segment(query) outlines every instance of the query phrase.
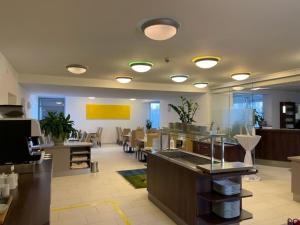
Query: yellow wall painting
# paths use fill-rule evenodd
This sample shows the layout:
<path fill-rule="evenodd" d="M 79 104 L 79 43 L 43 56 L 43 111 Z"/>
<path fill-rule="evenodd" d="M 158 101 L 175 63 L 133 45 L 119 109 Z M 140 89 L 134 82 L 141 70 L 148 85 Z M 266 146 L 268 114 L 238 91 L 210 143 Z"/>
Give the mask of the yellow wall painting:
<path fill-rule="evenodd" d="M 129 120 L 130 118 L 130 106 L 128 105 L 117 105 L 97 104 L 86 104 L 86 119 L 93 120 L 114 120 L 112 119 L 121 120 Z"/>

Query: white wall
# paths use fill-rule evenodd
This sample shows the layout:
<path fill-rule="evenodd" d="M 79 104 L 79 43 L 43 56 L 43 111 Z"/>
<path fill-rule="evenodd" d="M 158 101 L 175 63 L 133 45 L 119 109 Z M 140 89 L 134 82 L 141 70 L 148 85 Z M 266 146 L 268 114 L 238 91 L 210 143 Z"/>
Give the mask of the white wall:
<path fill-rule="evenodd" d="M 0 104 L 8 104 L 8 93 L 10 93 L 16 96 L 17 98 L 17 104 L 21 104 L 21 99 L 24 98 L 25 102 L 25 106 L 27 105 L 27 97 L 28 97 L 25 91 L 18 83 L 18 74 L 5 57 L 1 52 L 0 55 Z M 25 112 L 26 110 L 27 107 L 25 107 Z"/>
<path fill-rule="evenodd" d="M 132 101 L 125 99 L 102 99 L 98 98 L 90 101 L 87 97 L 66 97 L 66 114 L 70 114 L 72 119 L 75 123 L 75 128 L 78 129 L 89 132 L 96 132 L 98 127 L 103 127 L 102 140 L 103 143 L 115 143 L 116 139 L 116 126 L 119 126 L 123 128 L 130 128 L 134 129 L 138 127 L 145 127 L 145 124 L 148 117 L 148 103 L 146 103 L 141 100 Z M 131 116 L 130 120 L 87 120 L 85 108 L 87 103 L 112 104 L 123 104 L 130 105 L 131 111 Z"/>
<path fill-rule="evenodd" d="M 300 92 L 280 91 L 265 91 L 264 93 L 263 91 L 264 97 L 264 117 L 268 124 L 274 128 L 280 128 L 280 102 L 286 102 L 290 101 L 295 103 L 300 104 Z"/>

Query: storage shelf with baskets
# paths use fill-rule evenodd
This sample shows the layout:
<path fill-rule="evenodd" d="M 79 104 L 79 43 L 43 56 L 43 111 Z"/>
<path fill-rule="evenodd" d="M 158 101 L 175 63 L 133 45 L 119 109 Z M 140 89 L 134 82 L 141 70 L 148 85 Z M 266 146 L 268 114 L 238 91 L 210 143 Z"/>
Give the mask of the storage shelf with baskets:
<path fill-rule="evenodd" d="M 91 152 L 90 147 L 80 147 L 72 148 L 71 146 L 70 151 L 70 169 L 86 169 L 90 168 L 91 162 Z"/>
<path fill-rule="evenodd" d="M 199 211 L 198 216 L 198 224 L 205 225 L 220 225 L 239 224 L 242 220 L 252 219 L 252 214 L 246 210 L 242 209 L 242 199 L 253 196 L 252 192 L 242 189 L 242 181 L 241 174 L 231 174 L 228 176 L 224 176 L 212 177 L 211 182 L 211 192 L 206 192 L 198 193 L 198 205 L 200 206 L 206 205 L 208 209 L 207 212 Z"/>

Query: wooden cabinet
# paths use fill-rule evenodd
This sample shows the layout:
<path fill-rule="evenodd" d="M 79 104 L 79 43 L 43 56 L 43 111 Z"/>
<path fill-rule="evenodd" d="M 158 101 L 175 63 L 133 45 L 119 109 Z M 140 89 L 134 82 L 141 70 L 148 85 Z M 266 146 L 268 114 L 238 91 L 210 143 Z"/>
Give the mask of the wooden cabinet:
<path fill-rule="evenodd" d="M 230 144 L 225 144 L 224 156 L 226 161 L 230 162 L 237 161 L 243 162 L 244 161 L 245 151 L 240 145 Z M 193 152 L 199 154 L 210 157 L 211 156 L 210 143 L 204 142 L 200 142 L 194 141 L 193 144 Z M 215 146 L 215 158 L 220 159 L 221 159 L 221 145 L 218 143 L 216 143 Z"/>

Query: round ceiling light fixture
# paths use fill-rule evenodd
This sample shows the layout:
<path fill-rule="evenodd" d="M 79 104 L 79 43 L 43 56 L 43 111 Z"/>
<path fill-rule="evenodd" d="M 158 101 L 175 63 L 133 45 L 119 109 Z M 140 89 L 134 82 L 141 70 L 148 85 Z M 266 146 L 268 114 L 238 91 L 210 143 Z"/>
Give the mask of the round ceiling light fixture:
<path fill-rule="evenodd" d="M 131 82 L 133 78 L 129 76 L 119 76 L 115 78 L 118 82 L 123 84 L 130 83 Z"/>
<path fill-rule="evenodd" d="M 131 68 L 133 70 L 137 72 L 142 73 L 147 72 L 152 68 L 153 64 L 149 62 L 130 62 L 129 65 Z"/>
<path fill-rule="evenodd" d="M 88 97 L 88 99 L 93 100 L 96 98 L 92 96 L 90 97 Z"/>
<path fill-rule="evenodd" d="M 176 35 L 177 31 L 180 27 L 179 23 L 174 20 L 170 18 L 155 18 L 157 19 L 153 19 L 149 20 L 142 24 L 141 28 L 145 35 L 152 40 L 161 41 L 169 39 Z"/>
<path fill-rule="evenodd" d="M 131 98 L 128 100 L 133 101 L 137 100 L 135 99 L 137 98 Z"/>
<path fill-rule="evenodd" d="M 241 91 L 245 89 L 244 87 L 240 86 L 236 86 L 231 88 L 235 91 Z"/>
<path fill-rule="evenodd" d="M 240 81 L 248 79 L 250 77 L 250 73 L 235 73 L 231 75 L 231 78 L 235 80 Z"/>
<path fill-rule="evenodd" d="M 189 77 L 188 75 L 173 75 L 169 77 L 173 80 L 172 81 L 179 83 L 185 82 Z"/>
<path fill-rule="evenodd" d="M 78 74 L 77 75 L 85 73 L 87 71 L 87 67 L 79 64 L 69 64 L 71 65 L 67 65 L 66 67 L 69 72 L 74 74 Z"/>
<path fill-rule="evenodd" d="M 201 88 L 205 88 L 209 85 L 208 84 L 207 82 L 197 82 L 193 84 L 196 88 L 200 88 L 201 90 Z"/>
<path fill-rule="evenodd" d="M 209 56 L 204 56 L 202 57 L 196 57 L 191 60 L 195 63 L 195 65 L 198 67 L 204 69 L 209 69 L 217 65 L 218 63 L 221 59 L 219 57 Z"/>

